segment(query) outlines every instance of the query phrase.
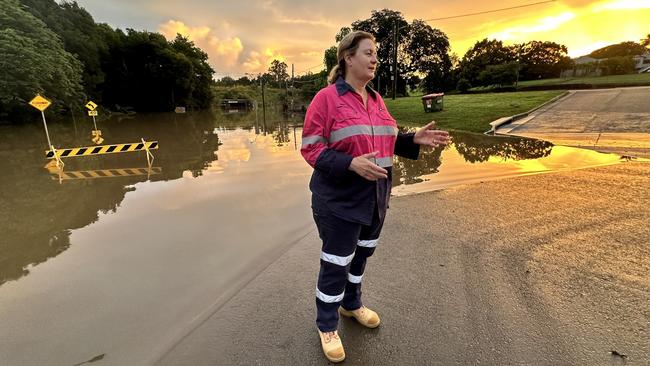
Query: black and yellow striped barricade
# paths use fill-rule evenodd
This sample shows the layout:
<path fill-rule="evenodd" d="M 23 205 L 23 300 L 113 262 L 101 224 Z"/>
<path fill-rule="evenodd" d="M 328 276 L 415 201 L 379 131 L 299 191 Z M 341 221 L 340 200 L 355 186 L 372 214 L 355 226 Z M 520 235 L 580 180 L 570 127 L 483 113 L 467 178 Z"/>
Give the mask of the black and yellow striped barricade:
<path fill-rule="evenodd" d="M 120 168 L 96 170 L 74 171 L 63 171 L 56 169 L 51 169 L 49 173 L 53 174 L 52 179 L 61 181 L 64 180 L 77 180 L 88 179 L 111 178 L 119 177 L 140 176 L 147 176 L 148 179 L 151 175 L 162 174 L 162 167 L 143 167 L 141 168 Z"/>
<path fill-rule="evenodd" d="M 147 151 L 149 160 L 149 150 L 158 149 L 158 141 L 145 142 L 143 139 L 142 142 L 95 146 L 71 148 L 61 148 L 51 149 L 46 151 L 46 158 L 62 158 L 86 156 L 119 153 L 142 151 Z"/>

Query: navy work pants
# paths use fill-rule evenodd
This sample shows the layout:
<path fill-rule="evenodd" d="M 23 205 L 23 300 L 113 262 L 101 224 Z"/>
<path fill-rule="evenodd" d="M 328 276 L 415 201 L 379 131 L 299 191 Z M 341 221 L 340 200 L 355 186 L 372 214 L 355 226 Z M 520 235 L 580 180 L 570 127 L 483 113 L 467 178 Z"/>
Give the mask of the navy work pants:
<path fill-rule="evenodd" d="M 340 305 L 347 310 L 355 310 L 361 307 L 361 283 L 367 259 L 374 253 L 383 224 L 385 216 L 385 211 L 381 212 L 376 208 L 370 225 L 364 225 L 344 220 L 335 216 L 328 210 L 321 206 L 313 211 L 314 218 L 322 243 L 322 248 L 320 260 L 320 269 L 316 290 L 317 326 L 321 332 L 335 331 L 338 327 L 339 314 L 338 309 Z"/>

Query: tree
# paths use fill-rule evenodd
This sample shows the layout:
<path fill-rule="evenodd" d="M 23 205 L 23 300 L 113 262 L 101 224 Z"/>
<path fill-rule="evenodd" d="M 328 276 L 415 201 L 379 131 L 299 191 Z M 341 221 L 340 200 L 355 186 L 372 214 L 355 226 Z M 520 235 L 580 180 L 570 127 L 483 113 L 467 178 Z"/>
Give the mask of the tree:
<path fill-rule="evenodd" d="M 176 101 L 176 105 L 190 106 L 202 109 L 208 108 L 212 100 L 211 85 L 214 71 L 208 62 L 208 54 L 196 46 L 193 42 L 177 33 L 176 39 L 171 44 L 172 49 L 177 52 L 177 63 L 189 63 L 190 68 L 185 68 L 185 73 L 180 75 L 173 89 Z"/>
<path fill-rule="evenodd" d="M 452 62 L 449 53 L 450 44 L 447 35 L 439 30 L 433 28 L 421 20 L 414 20 L 409 27 L 407 36 L 402 45 L 401 51 L 403 52 L 404 68 L 404 75 L 408 83 L 414 86 L 419 84 L 425 92 L 445 91 L 454 87 L 451 77 L 451 70 Z M 420 84 L 419 75 L 426 75 Z"/>
<path fill-rule="evenodd" d="M 631 56 L 621 56 L 617 57 L 611 57 L 601 61 L 599 65 L 604 69 L 604 75 L 617 75 L 630 74 L 635 72 L 635 63 Z"/>
<path fill-rule="evenodd" d="M 273 60 L 268 70 L 269 74 L 273 77 L 276 82 L 278 87 L 289 78 L 287 71 L 287 64 L 278 60 Z"/>
<path fill-rule="evenodd" d="M 329 73 L 338 62 L 337 58 L 338 48 L 334 46 L 333 46 L 325 50 L 324 57 L 323 61 L 326 66 L 326 71 Z"/>
<path fill-rule="evenodd" d="M 462 78 L 458 81 L 456 89 L 462 93 L 466 93 L 472 86 L 470 82 L 466 79 Z"/>
<path fill-rule="evenodd" d="M 648 52 L 645 46 L 632 41 L 629 41 L 607 46 L 594 51 L 588 55 L 590 56 L 599 59 L 622 56 L 629 56 L 640 55 Z"/>
<path fill-rule="evenodd" d="M 484 70 L 488 65 L 499 65 L 516 59 L 511 49 L 504 46 L 502 41 L 494 40 L 488 40 L 487 38 L 476 42 L 474 46 L 467 51 L 460 63 L 460 78 L 466 79 L 473 85 L 478 85 L 478 79 L 480 72 Z"/>
<path fill-rule="evenodd" d="M 394 42 L 394 29 L 397 28 L 397 94 L 406 95 L 406 89 L 407 85 L 414 87 L 418 85 L 429 91 L 450 89 L 454 87 L 451 77 L 451 61 L 449 55 L 449 42 L 447 36 L 441 31 L 430 26 L 421 20 L 415 20 L 410 24 L 405 20 L 400 12 L 387 9 L 372 12 L 370 18 L 353 22 L 351 29 L 365 31 L 373 34 L 378 44 L 377 55 L 379 63 L 373 83 L 380 93 L 385 94 L 392 92 L 393 62 Z M 348 31 L 346 26 L 337 35 L 337 41 Z"/>
<path fill-rule="evenodd" d="M 235 83 L 237 85 L 248 86 L 253 82 L 247 76 L 243 76 L 236 80 Z"/>
<path fill-rule="evenodd" d="M 501 87 L 515 84 L 517 76 L 517 70 L 519 66 L 517 62 L 510 62 L 498 65 L 488 65 L 484 70 L 480 72 L 477 79 L 478 83 L 477 85 L 486 86 L 494 86 Z"/>
<path fill-rule="evenodd" d="M 648 48 L 650 48 L 650 33 L 646 35 L 646 37 L 640 40 L 640 44 L 645 47 Z"/>
<path fill-rule="evenodd" d="M 104 33 L 94 21 L 91 15 L 74 1 L 65 1 L 58 3 L 52 0 L 20 0 L 26 10 L 42 21 L 55 33 L 62 39 L 65 50 L 76 57 L 83 65 L 82 79 L 85 93 L 95 101 L 101 102 L 101 85 L 105 79 L 105 75 L 101 64 L 102 59 L 108 56 L 108 45 L 104 38 Z"/>
<path fill-rule="evenodd" d="M 315 74 L 310 72 L 302 76 L 296 77 L 295 82 L 296 85 L 300 90 L 299 94 L 303 100 L 308 101 L 312 100 L 318 91 L 323 88 L 327 85 L 327 76 L 328 74 L 326 70 L 322 70 L 321 72 Z"/>
<path fill-rule="evenodd" d="M 521 66 L 519 77 L 520 80 L 528 80 L 548 78 L 559 77 L 561 71 L 572 66 L 572 62 L 567 53 L 567 47 L 554 42 L 542 41 L 531 41 L 527 43 L 513 45 L 511 54 L 518 60 Z"/>
<path fill-rule="evenodd" d="M 381 94 L 387 94 L 388 91 L 392 91 L 392 85 L 390 82 L 392 74 L 391 69 L 393 62 L 393 26 L 396 25 L 398 29 L 398 44 L 404 40 L 408 32 L 408 24 L 400 12 L 387 9 L 379 10 L 372 10 L 370 18 L 363 20 L 358 20 L 352 23 L 352 30 L 361 30 L 373 34 L 379 46 L 377 50 L 377 55 L 379 63 L 373 83 Z M 397 94 L 406 95 L 406 82 L 401 72 L 398 72 L 397 85 Z M 397 70 L 401 71 L 405 69 L 402 55 L 398 52 Z"/>
<path fill-rule="evenodd" d="M 3 10 L 0 14 L 0 62 L 2 69 L 0 76 L 0 114 L 3 118 L 14 117 L 19 114 L 24 114 L 29 107 L 26 103 L 33 98 L 36 93 L 41 93 L 55 103 L 48 111 L 56 111 L 83 100 L 83 91 L 81 83 L 82 65 L 74 56 L 64 50 L 63 45 L 59 37 L 46 27 L 44 23 L 25 10 L 17 0 L 0 0 L 0 6 Z"/>
<path fill-rule="evenodd" d="M 224 76 L 215 83 L 220 86 L 231 87 L 237 84 L 236 83 L 236 82 L 232 77 L 228 76 Z"/>
<path fill-rule="evenodd" d="M 143 32 L 127 29 L 127 33 L 117 32 L 118 38 L 110 49 L 111 57 L 107 60 L 106 69 L 107 78 L 103 92 L 105 103 L 109 105 L 131 106 L 140 111 L 171 111 L 178 105 L 200 108 L 209 106 L 212 96 L 210 88 L 213 70 L 207 63 L 207 54 L 195 47 L 193 43 L 182 37 L 178 37 L 170 43 L 159 33 Z"/>
<path fill-rule="evenodd" d="M 196 108 L 206 108 L 210 105 L 212 97 L 211 85 L 213 71 L 207 62 L 208 56 L 185 37 L 179 36 L 169 43 L 161 34 L 141 32 L 114 30 L 106 24 L 96 24 L 91 15 L 74 1 L 63 1 L 59 4 L 53 0 L 21 0 L 26 10 L 41 20 L 62 39 L 65 50 L 72 54 L 83 63 L 82 81 L 86 94 L 95 101 L 106 106 L 121 105 L 136 106 L 145 111 L 166 111 L 172 109 L 176 104 Z M 139 85 L 144 81 L 147 85 Z"/>
<path fill-rule="evenodd" d="M 336 42 L 338 43 L 348 34 L 352 32 L 352 29 L 349 27 L 344 27 L 340 29 L 335 38 Z"/>

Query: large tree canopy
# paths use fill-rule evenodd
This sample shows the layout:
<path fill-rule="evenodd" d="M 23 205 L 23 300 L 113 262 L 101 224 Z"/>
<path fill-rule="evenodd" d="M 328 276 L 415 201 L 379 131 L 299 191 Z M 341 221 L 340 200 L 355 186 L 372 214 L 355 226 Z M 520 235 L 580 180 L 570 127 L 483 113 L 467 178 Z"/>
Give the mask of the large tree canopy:
<path fill-rule="evenodd" d="M 47 27 L 59 36 L 63 42 L 65 50 L 74 55 L 83 65 L 82 78 L 85 92 L 92 99 L 101 102 L 101 96 L 100 89 L 105 77 L 101 64 L 101 60 L 108 56 L 108 45 L 104 37 L 105 33 L 98 27 L 89 13 L 75 2 L 65 1 L 60 3 L 50 0 L 20 0 L 25 9 L 45 23 Z"/>
<path fill-rule="evenodd" d="M 186 38 L 179 36 L 172 42 L 168 42 L 161 34 L 128 29 L 126 34 L 119 32 L 118 40 L 110 48 L 111 57 L 106 66 L 107 78 L 104 89 L 104 101 L 110 105 L 130 106 L 141 111 L 170 111 L 176 106 L 185 106 L 196 108 L 206 108 L 209 104 L 211 96 L 209 89 L 213 72 L 212 68 L 207 64 L 207 55 Z"/>
<path fill-rule="evenodd" d="M 17 116 L 24 104 L 24 100 L 37 92 L 42 92 L 55 102 L 54 110 L 63 105 L 81 108 L 86 98 L 94 100 L 105 107 L 130 106 L 139 111 L 171 111 L 176 106 L 186 106 L 192 108 L 206 108 L 211 104 L 212 96 L 211 90 L 213 70 L 208 63 L 208 55 L 186 38 L 179 35 L 170 42 L 159 33 L 115 30 L 105 24 L 96 24 L 90 14 L 75 2 L 47 0 L 0 0 L 0 63 L 2 67 L 0 98 L 0 117 L 4 120 L 21 121 Z"/>
<path fill-rule="evenodd" d="M 401 51 L 404 63 L 404 70 L 409 81 L 418 80 L 420 76 L 423 76 L 422 86 L 425 92 L 443 91 L 454 87 L 453 82 L 451 79 L 451 72 L 452 62 L 449 53 L 450 46 L 448 38 L 446 34 L 438 29 L 433 28 L 423 21 L 415 19 L 410 25 L 408 33 L 405 40 L 402 44 Z M 411 86 L 417 86 L 412 81 Z"/>
<path fill-rule="evenodd" d="M 468 50 L 460 62 L 459 69 L 460 78 L 468 82 L 472 85 L 486 85 L 486 75 L 494 75 L 506 69 L 508 74 L 513 66 L 516 70 L 516 79 L 525 80 L 559 77 L 562 70 L 571 67 L 572 62 L 567 53 L 567 47 L 558 43 L 546 41 L 534 41 L 506 46 L 501 41 L 484 39 L 475 43 L 473 47 Z M 481 77 L 480 75 L 490 66 L 503 66 L 492 69 Z M 503 85 L 509 82 L 504 82 L 499 84 Z"/>
<path fill-rule="evenodd" d="M 415 19 L 410 25 L 400 12 L 387 9 L 372 11 L 370 18 L 353 22 L 350 27 L 342 27 L 334 39 L 339 42 L 343 37 L 353 30 L 361 30 L 373 34 L 378 44 L 377 55 L 379 63 L 373 85 L 383 94 L 392 94 L 393 60 L 393 53 L 395 49 L 394 33 L 397 29 L 397 68 L 398 72 L 397 83 L 397 94 L 406 95 L 406 86 L 417 87 L 422 77 L 426 82 L 425 89 L 436 90 L 442 90 L 453 84 L 450 80 L 451 63 L 449 55 L 449 42 L 447 36 L 442 31 L 431 27 L 423 21 Z M 329 48 L 325 54 L 325 60 L 328 70 L 336 63 L 336 48 Z"/>
<path fill-rule="evenodd" d="M 643 54 L 649 51 L 647 48 L 641 44 L 632 41 L 628 41 L 617 44 L 607 46 L 594 51 L 588 55 L 594 58 L 601 59 L 613 57 L 631 56 Z"/>
<path fill-rule="evenodd" d="M 73 103 L 80 103 L 83 99 L 81 80 L 82 70 L 82 65 L 74 56 L 64 50 L 62 42 L 56 34 L 46 27 L 44 23 L 29 13 L 15 0 L 0 0 L 0 56 L 0 63 L 2 71 L 0 75 L 0 117 L 5 118 L 10 114 L 21 115 L 30 107 L 26 103 L 33 98 L 36 93 L 41 93 L 55 103 L 51 110 L 58 110 Z"/>
<path fill-rule="evenodd" d="M 473 85 L 477 85 L 479 74 L 490 65 L 499 65 L 516 59 L 512 50 L 503 45 L 502 41 L 485 39 L 476 42 L 474 46 L 467 51 L 460 62 L 460 77 L 468 81 Z"/>
<path fill-rule="evenodd" d="M 531 41 L 527 43 L 514 45 L 512 49 L 521 64 L 520 80 L 527 80 L 548 78 L 559 77 L 562 70 L 571 67 L 572 63 L 571 59 L 567 55 L 567 47 L 554 42 Z"/>

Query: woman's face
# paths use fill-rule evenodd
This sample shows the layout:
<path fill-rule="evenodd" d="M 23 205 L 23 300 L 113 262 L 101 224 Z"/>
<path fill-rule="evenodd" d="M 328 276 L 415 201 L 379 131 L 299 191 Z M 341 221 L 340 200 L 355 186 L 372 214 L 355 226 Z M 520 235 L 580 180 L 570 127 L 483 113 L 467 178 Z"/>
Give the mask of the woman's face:
<path fill-rule="evenodd" d="M 376 45 L 371 39 L 364 39 L 360 41 L 355 54 L 351 56 L 350 55 L 346 56 L 347 70 L 345 71 L 355 78 L 365 82 L 367 82 L 374 79 L 378 61 L 377 58 Z"/>

